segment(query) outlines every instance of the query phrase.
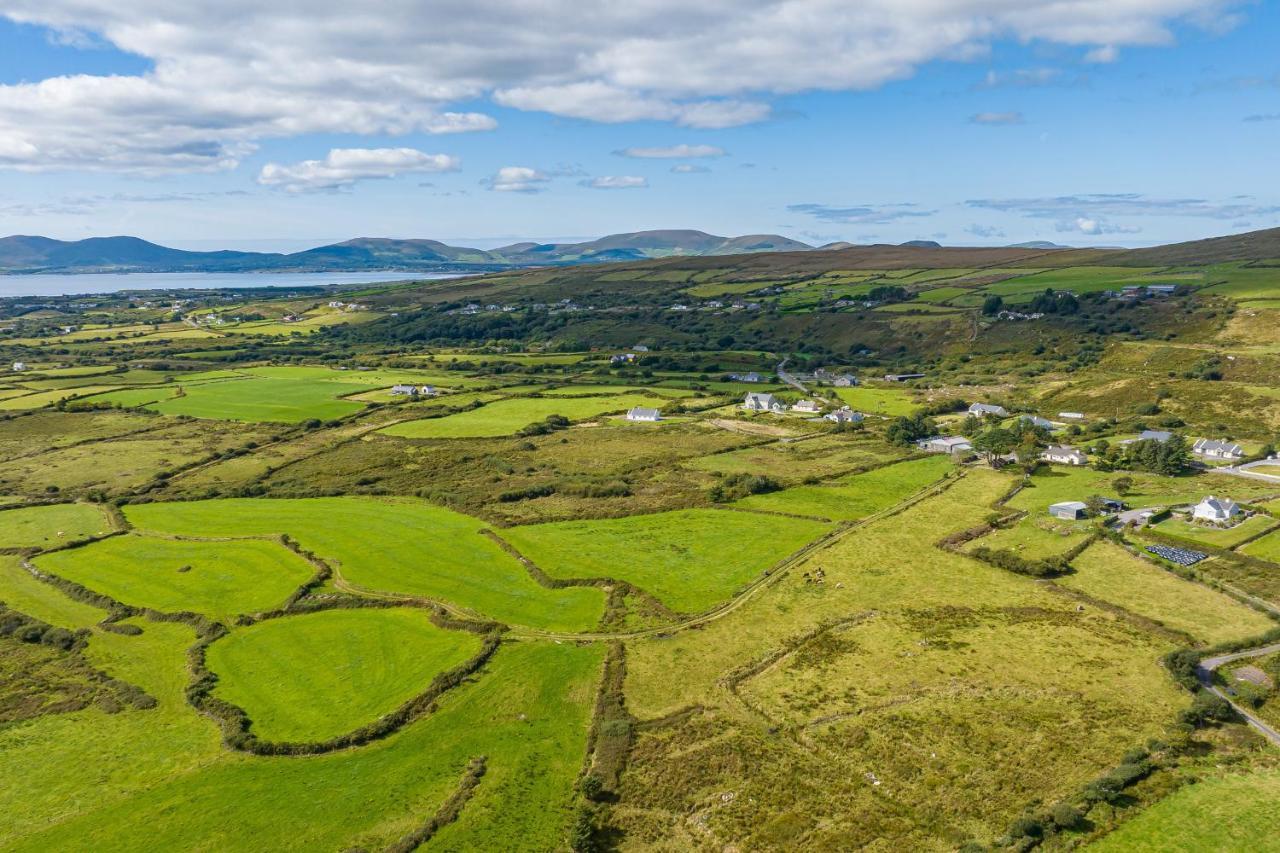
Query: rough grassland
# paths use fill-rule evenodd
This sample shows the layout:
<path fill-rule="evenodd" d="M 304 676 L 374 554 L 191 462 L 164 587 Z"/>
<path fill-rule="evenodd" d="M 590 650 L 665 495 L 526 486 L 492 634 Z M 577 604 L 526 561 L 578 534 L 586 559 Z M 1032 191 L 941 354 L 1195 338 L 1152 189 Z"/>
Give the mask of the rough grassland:
<path fill-rule="evenodd" d="M 382 849 L 422 823 L 454 789 L 470 758 L 488 756 L 488 772 L 458 821 L 432 843 L 435 849 L 472 849 L 478 837 L 491 849 L 541 851 L 562 847 L 570 818 L 574 780 L 582 760 L 589 710 L 602 655 L 600 647 L 523 643 L 502 648 L 476 679 L 442 698 L 438 712 L 373 745 L 312 758 L 258 758 L 228 751 L 220 745 L 216 728 L 187 705 L 181 695 L 187 679 L 183 652 L 193 637 L 186 625 L 144 623 L 142 636 L 95 635 L 89 651 L 94 663 L 115 676 L 140 685 L 161 701 L 159 709 L 110 715 L 92 710 L 43 718 L 17 729 L 0 730 L 0 762 L 22 784 L 0 788 L 0 834 L 8 849 L 34 851 L 81 849 L 135 851 L 192 849 L 224 851 Z"/>
<path fill-rule="evenodd" d="M 801 486 L 781 491 L 751 496 L 736 502 L 739 507 L 804 515 L 835 520 L 856 520 L 886 509 L 943 477 L 953 466 L 946 456 L 933 456 L 880 468 L 836 480 L 829 485 Z"/>
<path fill-rule="evenodd" d="M 436 674 L 462 663 L 479 649 L 480 638 L 471 633 L 443 630 L 433 625 L 424 610 L 334 610 L 266 621 L 236 631 L 208 648 L 207 665 L 220 678 L 215 694 L 245 709 L 253 722 L 252 731 L 263 739 L 295 741 L 324 740 L 357 728 L 394 709 L 423 690 Z"/>
<path fill-rule="evenodd" d="M 1275 625 L 1268 618 L 1224 595 L 1191 581 L 1184 580 L 1158 567 L 1133 556 L 1122 548 L 1109 542 L 1100 542 L 1091 546 L 1071 563 L 1077 572 L 1058 579 L 1058 583 L 1110 602 L 1184 632 L 1209 645 L 1256 635 L 1268 630 Z"/>
<path fill-rule="evenodd" d="M 1277 834 L 1276 809 L 1280 799 L 1280 771 L 1271 770 L 1248 774 L 1240 774 L 1211 779 L 1187 786 L 1141 813 L 1089 848 L 1100 853 L 1156 853 L 1166 851 L 1254 851 L 1258 853 L 1280 850 L 1280 838 Z"/>
<path fill-rule="evenodd" d="M 888 448 L 880 441 L 864 433 L 866 438 L 856 434 L 825 437 L 799 442 L 775 442 L 728 452 L 711 454 L 689 460 L 684 465 L 692 469 L 730 474 L 738 473 L 767 475 L 782 481 L 797 481 L 805 477 L 832 474 L 861 467 L 865 468 L 894 458 L 896 451 Z"/>
<path fill-rule="evenodd" d="M 13 509 L 0 512 L 0 548 L 51 548 L 109 532 L 111 528 L 100 508 L 85 504 L 59 504 L 53 505 Z"/>
<path fill-rule="evenodd" d="M 186 535 L 228 536 L 289 534 L 303 546 L 333 563 L 346 581 L 374 590 L 422 595 L 445 600 L 506 623 L 561 630 L 591 629 L 603 613 L 603 593 L 596 588 L 547 589 L 537 585 L 519 563 L 477 532 L 485 526 L 479 520 L 415 500 L 386 500 L 348 497 L 289 500 L 240 499 L 130 506 L 125 513 L 139 527 Z"/>
<path fill-rule="evenodd" d="M 80 548 L 61 551 L 36 558 L 38 568 L 76 582 L 128 604 L 164 611 L 190 610 L 222 619 L 238 614 L 266 610 L 280 604 L 315 572 L 311 565 L 276 542 L 257 540 L 221 541 L 183 541 L 136 535 L 114 537 Z"/>
<path fill-rule="evenodd" d="M 1229 549 L 1250 538 L 1256 536 L 1277 525 L 1276 520 L 1268 516 L 1256 515 L 1230 528 L 1222 529 L 1194 524 L 1179 518 L 1171 518 L 1156 525 L 1153 529 L 1158 533 L 1220 548 Z"/>
<path fill-rule="evenodd" d="M 1246 555 L 1280 564 L 1280 531 L 1269 534 L 1256 541 L 1243 546 L 1240 551 Z"/>
<path fill-rule="evenodd" d="M 681 612 L 700 612 L 724 600 L 786 556 L 831 529 L 822 523 L 778 516 L 715 510 L 698 509 L 612 519 L 560 522 L 511 528 L 501 534 L 527 557 L 554 577 L 609 577 L 626 580 L 655 595 L 671 608 Z"/>
<path fill-rule="evenodd" d="M 990 842 L 1032 801 L 1052 803 L 1116 764 L 1123 751 L 1161 732 L 1187 700 L 1157 663 L 1168 643 L 1096 607 L 1083 611 L 1038 583 L 933 547 L 939 537 L 979 523 L 1013 480 L 996 472 L 973 470 L 947 491 L 895 516 L 858 528 L 792 570 L 783 581 L 700 631 L 635 642 L 628 660 L 628 707 L 644 720 L 696 705 L 707 710 L 642 734 L 626 776 L 622 798 L 636 808 L 628 825 L 641 841 L 681 836 L 687 815 L 696 810 L 712 844 L 733 842 L 745 849 L 842 849 L 891 844 L 902 849 L 954 849 L 970 837 Z M 735 694 L 723 689 L 725 672 L 744 676 Z M 825 583 L 806 582 L 802 575 L 821 566 Z M 789 639 L 810 637 L 776 660 Z"/>
<path fill-rule="evenodd" d="M 404 422 L 381 430 L 385 434 L 405 438 L 452 438 L 489 437 L 509 435 L 524 427 L 556 413 L 574 421 L 606 413 L 625 411 L 635 406 L 661 407 L 670 401 L 640 393 L 603 397 L 515 398 L 488 404 L 480 408 L 440 418 Z"/>
<path fill-rule="evenodd" d="M 1053 520 L 1046 516 L 1027 517 L 1009 528 L 1000 529 L 973 541 L 970 547 L 981 547 L 1011 550 L 1029 559 L 1044 559 L 1062 554 L 1081 543 L 1088 535 L 1085 526 Z"/>

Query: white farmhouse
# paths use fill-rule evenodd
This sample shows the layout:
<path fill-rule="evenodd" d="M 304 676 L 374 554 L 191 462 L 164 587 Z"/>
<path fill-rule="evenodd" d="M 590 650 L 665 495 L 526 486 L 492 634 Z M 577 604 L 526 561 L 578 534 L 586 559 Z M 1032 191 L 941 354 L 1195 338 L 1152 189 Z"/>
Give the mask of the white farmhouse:
<path fill-rule="evenodd" d="M 412 396 L 418 393 L 418 389 L 417 386 L 409 384 L 397 384 L 392 387 L 390 391 L 391 395 Z"/>
<path fill-rule="evenodd" d="M 1202 458 L 1218 460 L 1238 460 L 1244 458 L 1244 451 L 1241 445 L 1224 440 L 1199 439 L 1193 445 L 1192 452 Z"/>
<path fill-rule="evenodd" d="M 1077 448 L 1069 446 L 1050 445 L 1041 455 L 1041 459 L 1051 463 L 1078 466 L 1086 465 L 1088 461 L 1087 455 Z"/>
<path fill-rule="evenodd" d="M 814 414 L 820 413 L 822 407 L 815 400 L 803 399 L 791 406 L 791 410 L 795 412 Z"/>
<path fill-rule="evenodd" d="M 742 408 L 751 411 L 757 411 L 779 413 L 785 412 L 786 406 L 771 394 L 754 392 L 748 392 L 744 398 Z"/>
<path fill-rule="evenodd" d="M 1218 498 L 1211 495 L 1205 498 L 1193 508 L 1192 515 L 1195 520 L 1218 524 L 1228 524 L 1244 512 L 1237 503 L 1230 499 L 1224 498 Z"/>
<path fill-rule="evenodd" d="M 654 408 L 638 407 L 634 407 L 627 412 L 626 417 L 627 421 L 650 422 L 657 422 L 661 420 L 661 416 L 659 410 Z"/>
<path fill-rule="evenodd" d="M 27 370 L 28 366 L 24 362 L 20 361 L 15 361 L 12 365 L 12 372 L 22 372 Z"/>
<path fill-rule="evenodd" d="M 847 405 L 837 410 L 828 413 L 824 415 L 824 419 L 838 424 L 844 424 L 861 423 L 864 419 L 864 415 L 859 412 L 852 411 Z"/>
<path fill-rule="evenodd" d="M 997 417 L 1007 417 L 1008 413 L 1004 407 L 998 405 L 979 403 L 974 403 L 969 407 L 968 412 L 973 415 L 980 417 L 991 415 Z"/>

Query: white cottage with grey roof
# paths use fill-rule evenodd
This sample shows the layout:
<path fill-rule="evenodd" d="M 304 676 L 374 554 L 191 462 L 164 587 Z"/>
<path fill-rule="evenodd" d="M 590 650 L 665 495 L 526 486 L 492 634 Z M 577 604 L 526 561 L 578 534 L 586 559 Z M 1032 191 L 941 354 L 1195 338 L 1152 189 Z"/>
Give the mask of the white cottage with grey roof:
<path fill-rule="evenodd" d="M 1218 460 L 1238 460 L 1244 458 L 1244 450 L 1239 444 L 1223 440 L 1199 439 L 1193 445 L 1192 452 L 1202 458 Z"/>
<path fill-rule="evenodd" d="M 781 413 L 786 411 L 786 405 L 769 393 L 748 392 L 744 398 L 742 408 L 751 411 Z"/>

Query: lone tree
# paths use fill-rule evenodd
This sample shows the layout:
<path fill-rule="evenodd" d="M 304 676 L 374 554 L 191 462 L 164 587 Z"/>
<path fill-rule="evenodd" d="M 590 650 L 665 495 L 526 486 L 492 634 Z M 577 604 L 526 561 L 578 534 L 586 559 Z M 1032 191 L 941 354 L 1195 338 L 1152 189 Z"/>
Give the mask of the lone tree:
<path fill-rule="evenodd" d="M 974 450 L 982 453 L 987 463 L 994 467 L 997 459 L 1013 451 L 1019 443 L 1016 435 L 1008 430 L 998 427 L 993 427 L 975 438 L 972 443 Z"/>

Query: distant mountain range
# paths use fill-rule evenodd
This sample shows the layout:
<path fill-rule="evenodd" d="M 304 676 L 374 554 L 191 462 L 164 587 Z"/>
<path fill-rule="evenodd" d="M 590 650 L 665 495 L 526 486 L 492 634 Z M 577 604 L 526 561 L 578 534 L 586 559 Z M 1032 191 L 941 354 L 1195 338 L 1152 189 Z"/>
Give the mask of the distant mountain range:
<path fill-rule="evenodd" d="M 580 243 L 547 243 L 521 242 L 490 250 L 454 246 L 428 239 L 359 238 L 289 254 L 230 251 L 197 252 L 173 249 L 130 236 L 102 237 L 67 242 L 38 236 L 0 237 L 0 274 L 120 272 L 322 272 L 390 270 L 410 272 L 487 272 L 512 268 L 642 260 L 659 258 L 736 255 L 753 253 L 861 250 L 876 248 L 925 252 L 942 248 L 932 240 L 915 240 L 895 246 L 864 247 L 842 241 L 816 247 L 778 235 L 765 234 L 725 237 L 694 230 L 654 230 L 612 235 Z M 1140 250 L 1115 250 L 1108 262 L 1138 264 L 1202 263 L 1280 258 L 1280 228 Z M 1069 248 L 1040 240 L 1006 248 L 1055 251 Z"/>
<path fill-rule="evenodd" d="M 402 270 L 407 271 L 490 271 L 504 268 L 640 260 L 676 256 L 701 256 L 780 251 L 809 251 L 815 247 L 777 235 L 719 236 L 693 230 L 657 230 L 613 235 L 582 243 L 549 243 L 521 242 L 491 250 L 454 246 L 428 239 L 359 238 L 290 254 L 230 251 L 197 252 L 173 249 L 128 236 L 90 238 L 72 242 L 34 236 L 0 237 L 0 273 L 328 271 Z"/>

